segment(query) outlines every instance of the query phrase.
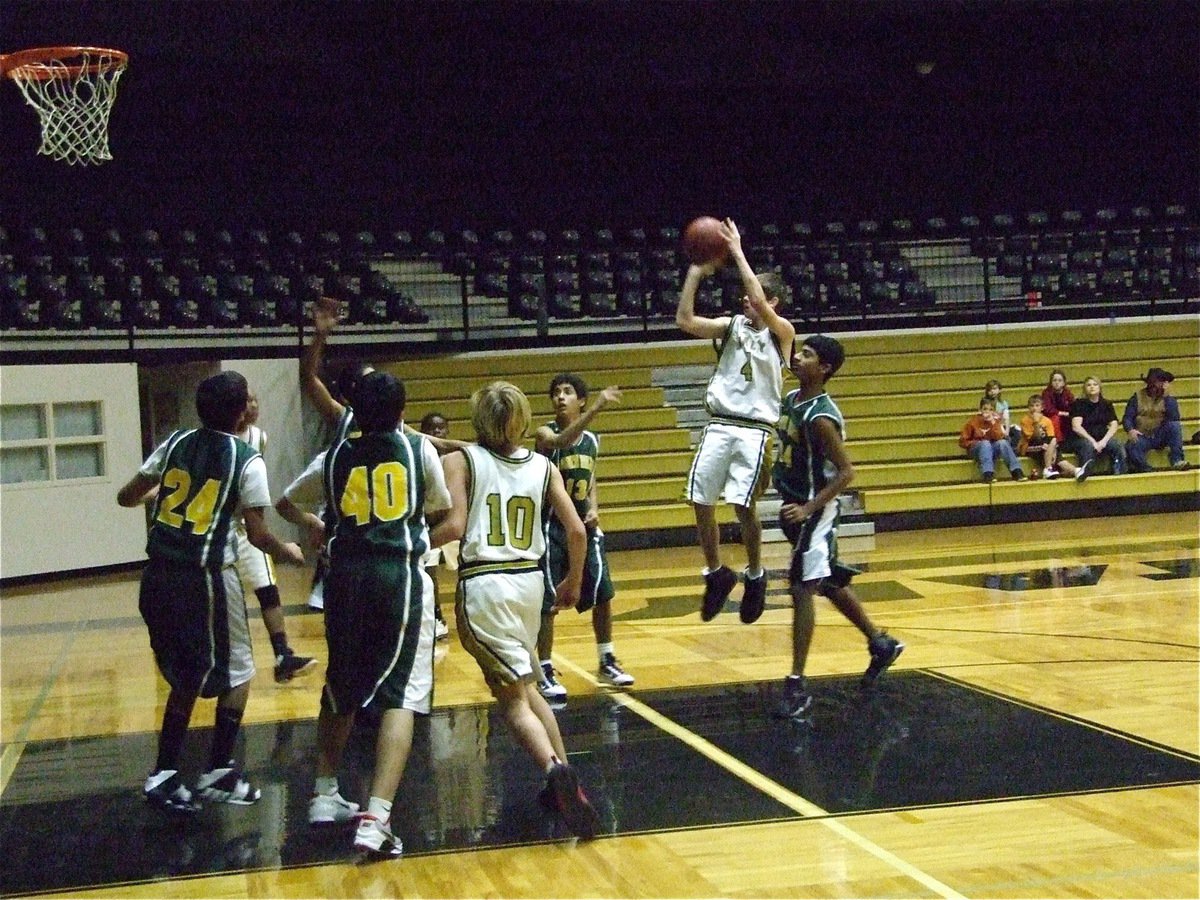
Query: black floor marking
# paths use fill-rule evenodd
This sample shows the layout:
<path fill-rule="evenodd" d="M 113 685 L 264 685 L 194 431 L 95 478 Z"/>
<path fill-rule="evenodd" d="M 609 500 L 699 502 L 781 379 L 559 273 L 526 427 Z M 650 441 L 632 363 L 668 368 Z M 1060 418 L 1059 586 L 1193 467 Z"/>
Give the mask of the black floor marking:
<path fill-rule="evenodd" d="M 949 680 L 910 670 L 888 673 L 873 693 L 862 693 L 856 677 L 810 679 L 816 703 L 809 721 L 794 724 L 770 718 L 777 682 L 640 692 L 638 699 L 832 814 L 1200 781 L 1199 759 Z M 156 735 L 148 733 L 27 744 L 0 803 L 0 843 L 4 848 L 3 895 L 73 889 L 231 871 L 351 861 L 350 829 L 313 832 L 305 819 L 313 772 L 315 721 L 302 721 L 246 726 L 243 737 L 247 772 L 265 793 L 257 805 L 243 808 L 208 806 L 193 821 L 176 822 L 144 805 L 139 788 L 154 755 Z M 560 822 L 543 812 L 535 798 L 542 779 L 513 741 L 491 705 L 445 709 L 419 721 L 409 766 L 396 803 L 396 828 L 409 855 L 557 840 L 566 836 Z M 573 761 L 603 820 L 603 833 L 616 834 L 795 818 L 796 813 L 603 695 L 574 699 L 557 714 Z M 343 767 L 343 794 L 362 800 L 375 737 L 366 724 L 356 730 Z M 184 770 L 194 778 L 208 749 L 209 729 L 197 729 L 190 737 Z"/>

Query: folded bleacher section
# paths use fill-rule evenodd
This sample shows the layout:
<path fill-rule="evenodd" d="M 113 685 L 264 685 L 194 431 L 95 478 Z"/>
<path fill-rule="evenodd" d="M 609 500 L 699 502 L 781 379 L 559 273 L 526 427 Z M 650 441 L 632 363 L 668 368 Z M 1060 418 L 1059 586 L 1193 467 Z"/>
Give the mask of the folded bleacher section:
<path fill-rule="evenodd" d="M 124 332 L 132 342 L 172 331 L 241 340 L 297 331 L 303 325 L 306 305 L 322 294 L 344 300 L 348 326 L 364 336 L 428 342 L 520 344 L 590 332 L 646 339 L 675 336 L 673 313 L 686 265 L 677 226 L 384 230 L 367 226 L 352 229 L 274 230 L 263 228 L 0 228 L 0 331 L 10 340 L 51 332 L 90 336 Z M 1152 210 L 1149 206 L 946 218 L 740 224 L 752 266 L 779 270 L 794 292 L 792 314 L 802 327 L 847 330 L 1062 319 L 1096 315 L 1159 315 L 1195 311 L 1200 293 L 1200 233 L 1195 216 L 1179 204 Z M 702 285 L 697 308 L 708 315 L 738 307 L 742 291 L 735 271 L 728 269 Z"/>

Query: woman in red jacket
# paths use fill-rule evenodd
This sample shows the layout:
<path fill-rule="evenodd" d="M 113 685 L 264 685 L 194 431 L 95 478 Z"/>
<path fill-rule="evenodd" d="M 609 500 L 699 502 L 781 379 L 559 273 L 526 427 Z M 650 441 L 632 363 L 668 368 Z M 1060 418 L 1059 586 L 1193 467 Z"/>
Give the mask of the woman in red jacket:
<path fill-rule="evenodd" d="M 1047 385 L 1042 392 L 1043 414 L 1054 422 L 1056 440 L 1061 444 L 1065 435 L 1072 435 L 1070 408 L 1075 399 L 1071 391 L 1067 386 L 1067 381 L 1064 371 L 1055 369 L 1051 374 Z"/>

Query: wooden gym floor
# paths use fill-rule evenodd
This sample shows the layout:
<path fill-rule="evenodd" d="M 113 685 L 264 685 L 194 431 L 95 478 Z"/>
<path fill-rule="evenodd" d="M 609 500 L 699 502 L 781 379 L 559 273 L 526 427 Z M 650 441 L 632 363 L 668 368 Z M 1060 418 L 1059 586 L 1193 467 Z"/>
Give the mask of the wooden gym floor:
<path fill-rule="evenodd" d="M 868 657 L 856 631 L 822 600 L 809 671 L 816 707 L 805 724 L 777 722 L 768 713 L 790 655 L 790 612 L 783 583 L 787 545 L 767 545 L 772 588 L 766 615 L 752 627 L 738 622 L 736 597 L 711 624 L 698 621 L 699 552 L 691 547 L 614 553 L 616 650 L 638 684 L 625 694 L 597 688 L 589 616 L 561 616 L 555 658 L 571 697 L 559 714 L 568 748 L 606 824 L 599 840 L 576 844 L 536 804 L 538 777 L 497 719 L 477 669 L 453 636 L 438 652 L 435 714 L 421 722 L 394 816 L 407 853 L 399 861 L 363 862 L 351 851 L 349 833 L 312 834 L 305 822 L 322 667 L 284 686 L 272 682 L 268 641 L 250 599 L 259 669 L 244 724 L 244 760 L 265 796 L 251 808 L 209 808 L 182 824 L 144 807 L 139 788 L 151 764 L 165 687 L 157 676 L 136 607 L 137 573 L 6 588 L 0 606 L 3 754 L 0 767 L 0 894 L 178 897 L 1197 897 L 1200 762 L 1197 513 L 892 533 L 844 542 L 843 555 L 865 570 L 854 582 L 874 619 L 908 646 L 873 694 L 857 687 Z M 293 570 L 282 581 L 292 642 L 299 652 L 324 658 L 322 619 L 303 610 L 307 573 Z M 348 755 L 342 789 L 357 799 L 373 741 L 365 722 Z M 212 703 L 198 705 L 189 746 L 193 774 L 207 750 Z"/>

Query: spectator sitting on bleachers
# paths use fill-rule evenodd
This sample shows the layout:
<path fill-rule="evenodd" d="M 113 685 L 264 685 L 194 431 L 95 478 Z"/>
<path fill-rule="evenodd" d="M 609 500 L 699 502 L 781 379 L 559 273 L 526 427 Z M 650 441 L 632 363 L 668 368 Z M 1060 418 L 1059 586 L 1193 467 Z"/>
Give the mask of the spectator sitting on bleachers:
<path fill-rule="evenodd" d="M 1008 440 L 996 411 L 994 401 L 984 396 L 979 405 L 979 412 L 965 423 L 960 434 L 959 443 L 976 461 L 982 474 L 982 481 L 990 484 L 994 479 L 995 461 L 997 457 L 1008 466 L 1012 479 L 1016 481 L 1024 480 L 1025 476 L 1015 452 Z"/>
<path fill-rule="evenodd" d="M 1191 468 L 1184 458 L 1181 417 L 1177 399 L 1169 395 L 1167 386 L 1175 379 L 1171 373 L 1159 367 L 1152 367 L 1143 378 L 1145 386 L 1131 397 L 1126 406 L 1122 425 L 1130 437 L 1125 447 L 1131 472 L 1150 472 L 1152 468 L 1145 457 L 1149 450 L 1167 448 L 1171 468 L 1182 471 Z"/>
<path fill-rule="evenodd" d="M 986 382 L 983 396 L 991 399 L 995 402 L 996 410 L 1011 444 L 1015 448 L 1019 445 L 1021 438 L 1021 427 L 1012 423 L 1009 403 L 1001 397 L 1002 386 L 998 379 L 991 379 Z"/>
<path fill-rule="evenodd" d="M 1054 425 L 1050 418 L 1043 414 L 1043 404 L 1040 396 L 1036 394 L 1029 397 L 1028 412 L 1020 422 L 1021 437 L 1017 452 L 1034 460 L 1033 478 L 1042 477 L 1046 479 L 1057 478 L 1061 470 L 1062 474 L 1079 479 L 1078 475 L 1079 471 L 1072 463 L 1058 458 L 1058 442 L 1054 436 Z"/>
<path fill-rule="evenodd" d="M 1068 445 L 1069 449 L 1076 454 L 1083 477 L 1077 480 L 1084 480 L 1090 473 L 1093 462 L 1097 457 L 1104 456 L 1110 460 L 1112 474 L 1123 474 L 1126 470 L 1126 459 L 1125 448 L 1115 438 L 1118 422 L 1113 404 L 1102 395 L 1101 382 L 1096 376 L 1088 376 L 1083 383 L 1084 396 L 1071 403 L 1071 425 L 1072 435 Z"/>
<path fill-rule="evenodd" d="M 1055 437 L 1061 443 L 1066 435 L 1070 433 L 1070 405 L 1075 399 L 1067 384 L 1067 379 L 1064 372 L 1056 369 L 1052 371 L 1047 386 L 1042 390 L 1043 412 L 1055 422 Z"/>

